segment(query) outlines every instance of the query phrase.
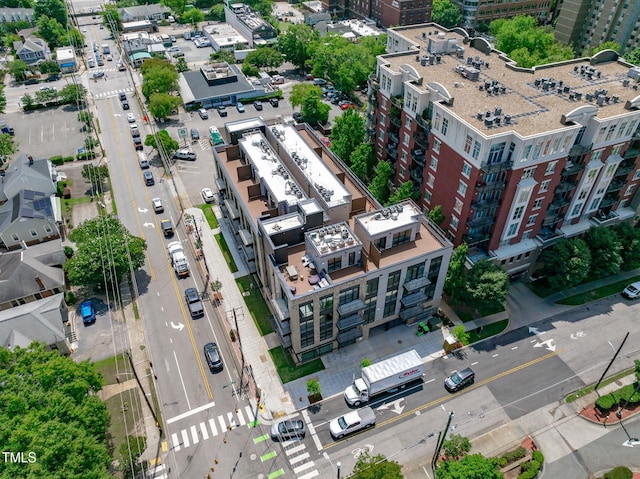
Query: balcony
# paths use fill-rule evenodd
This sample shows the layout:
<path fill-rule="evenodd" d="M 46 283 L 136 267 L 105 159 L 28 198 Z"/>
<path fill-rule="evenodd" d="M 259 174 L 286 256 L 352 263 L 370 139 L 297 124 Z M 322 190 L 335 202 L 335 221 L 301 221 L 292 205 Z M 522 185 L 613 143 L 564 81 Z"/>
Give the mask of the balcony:
<path fill-rule="evenodd" d="M 618 196 L 616 195 L 608 195 L 601 201 L 600 206 L 600 208 L 605 208 L 614 205 L 617 201 L 618 203 Z"/>
<path fill-rule="evenodd" d="M 614 176 L 627 176 L 628 174 L 636 170 L 635 162 L 624 161 L 617 168 Z"/>
<path fill-rule="evenodd" d="M 556 194 L 572 192 L 571 191 L 575 190 L 576 184 L 573 183 L 568 181 L 561 181 L 555 191 Z"/>
<path fill-rule="evenodd" d="M 404 307 L 408 307 L 416 305 L 423 302 L 427 300 L 427 294 L 423 291 L 418 291 L 405 296 L 401 299 L 401 303 Z"/>
<path fill-rule="evenodd" d="M 412 153 L 412 158 L 414 162 L 418 165 L 422 167 L 425 167 L 426 163 L 426 158 L 424 152 L 424 150 L 413 150 Z"/>
<path fill-rule="evenodd" d="M 476 210 L 480 209 L 484 209 L 497 208 L 500 204 L 500 200 L 495 198 L 485 198 L 483 199 L 476 199 L 471 202 L 471 206 Z"/>
<path fill-rule="evenodd" d="M 400 110 L 404 109 L 403 108 L 404 102 L 404 97 L 402 96 L 395 96 L 391 98 L 391 103 Z"/>
<path fill-rule="evenodd" d="M 465 240 L 469 246 L 473 245 L 487 241 L 491 238 L 491 234 L 488 232 L 481 231 L 470 231 L 466 236 Z"/>
<path fill-rule="evenodd" d="M 422 183 L 423 177 L 423 169 L 421 168 L 410 169 L 410 177 L 415 181 L 419 183 Z"/>
<path fill-rule="evenodd" d="M 506 161 L 498 163 L 486 163 L 481 166 L 481 170 L 487 174 L 494 173 L 498 173 L 510 169 L 512 165 L 512 161 Z"/>
<path fill-rule="evenodd" d="M 374 124 L 376 124 L 377 120 L 377 116 L 375 110 L 372 110 L 367 112 L 367 117 L 368 121 Z"/>
<path fill-rule="evenodd" d="M 570 148 L 568 156 L 571 157 L 579 157 L 587 154 L 590 152 L 593 145 L 592 144 L 585 146 L 579 144 L 575 145 L 574 145 Z"/>
<path fill-rule="evenodd" d="M 394 143 L 397 147 L 397 145 L 399 142 L 399 138 L 397 134 L 391 131 L 388 131 L 387 134 L 389 142 L 390 143 Z"/>
<path fill-rule="evenodd" d="M 431 121 L 427 119 L 422 118 L 422 116 L 416 116 L 416 121 L 418 125 L 422 128 L 427 138 L 430 131 L 431 125 Z"/>
<path fill-rule="evenodd" d="M 386 157 L 394 164 L 397 160 L 397 155 L 398 151 L 397 149 L 394 145 L 390 145 L 386 148 L 385 153 L 386 151 Z"/>
<path fill-rule="evenodd" d="M 414 291 L 432 283 L 426 276 L 424 276 L 405 282 L 403 286 L 406 291 L 409 292 Z"/>
<path fill-rule="evenodd" d="M 389 117 L 390 123 L 398 127 L 399 129 L 402 125 L 401 118 L 399 115 L 389 115 Z"/>
<path fill-rule="evenodd" d="M 560 196 L 556 195 L 553 200 L 551 204 L 549 209 L 558 209 L 558 210 L 570 204 L 570 200 L 564 196 Z"/>
<path fill-rule="evenodd" d="M 369 82 L 369 84 L 375 92 L 379 91 L 380 87 L 379 81 L 376 75 L 374 74 L 370 74 L 368 78 Z"/>
<path fill-rule="evenodd" d="M 562 172 L 562 176 L 570 176 L 578 173 L 583 170 L 583 167 L 581 163 L 568 162 L 564 168 Z"/>
<path fill-rule="evenodd" d="M 429 148 L 428 141 L 428 137 L 424 133 L 419 130 L 414 134 L 414 141 L 415 145 L 420 147 L 426 152 Z"/>
<path fill-rule="evenodd" d="M 495 218 L 494 218 L 490 216 L 483 216 L 485 217 L 475 218 L 473 219 L 468 221 L 468 224 L 469 228 L 481 228 L 486 226 L 493 225 L 495 222 Z"/>
<path fill-rule="evenodd" d="M 546 246 L 547 246 L 555 242 L 564 236 L 562 232 L 553 228 L 546 227 L 541 230 L 541 232 L 535 237 L 540 241 Z"/>
<path fill-rule="evenodd" d="M 619 191 L 625 186 L 626 182 L 625 181 L 621 181 L 617 180 L 619 181 L 612 181 L 608 188 L 606 189 L 607 193 Z"/>
<path fill-rule="evenodd" d="M 356 327 L 364 323 L 364 318 L 359 314 L 353 314 L 337 321 L 337 327 L 340 332 L 348 330 Z"/>
<path fill-rule="evenodd" d="M 629 147 L 623 156 L 623 158 L 628 159 L 635 159 L 639 154 L 640 156 L 640 149 L 636 148 Z"/>
<path fill-rule="evenodd" d="M 482 182 L 477 182 L 475 189 L 477 193 L 487 193 L 492 191 L 501 190 L 505 188 L 505 183 L 501 181 L 488 182 L 490 183 Z"/>
<path fill-rule="evenodd" d="M 417 317 L 417 315 L 421 313 L 423 309 L 420 305 L 415 305 L 415 306 L 405 309 L 401 310 L 399 314 L 399 317 L 403 320 L 407 321 L 408 320 Z"/>
<path fill-rule="evenodd" d="M 338 312 L 340 316 L 346 316 L 356 312 L 365 308 L 365 303 L 360 299 L 355 299 L 355 300 L 348 302 L 338 306 Z"/>
<path fill-rule="evenodd" d="M 351 330 L 338 334 L 337 339 L 338 343 L 343 344 L 348 343 L 352 343 L 358 339 L 363 337 L 363 332 L 358 329 L 351 329 Z"/>
<path fill-rule="evenodd" d="M 608 213 L 602 213 L 598 214 L 591 218 L 592 221 L 601 226 L 612 223 L 616 222 L 619 216 L 617 212 L 612 211 Z"/>

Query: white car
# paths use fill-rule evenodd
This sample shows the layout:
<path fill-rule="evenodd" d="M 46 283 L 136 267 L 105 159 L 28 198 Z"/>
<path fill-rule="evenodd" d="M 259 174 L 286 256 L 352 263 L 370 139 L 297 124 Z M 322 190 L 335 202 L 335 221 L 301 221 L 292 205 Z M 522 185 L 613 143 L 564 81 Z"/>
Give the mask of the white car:
<path fill-rule="evenodd" d="M 129 113 L 128 115 L 127 113 L 127 119 L 129 123 L 134 123 L 135 121 L 135 115 L 133 113 Z"/>
<path fill-rule="evenodd" d="M 107 55 L 106 58 L 107 61 L 112 61 L 113 59 L 114 58 L 110 55 Z"/>
<path fill-rule="evenodd" d="M 623 290 L 622 294 L 625 298 L 630 299 L 636 299 L 640 297 L 640 282 L 636 282 L 629 285 Z"/>
<path fill-rule="evenodd" d="M 164 208 L 162 202 L 160 198 L 153 198 L 152 201 L 154 212 L 158 213 L 162 213 L 164 210 Z"/>
<path fill-rule="evenodd" d="M 206 204 L 207 203 L 213 203 L 215 198 L 213 193 L 211 189 L 209 188 L 205 188 L 201 190 L 202 199 L 203 198 Z"/>

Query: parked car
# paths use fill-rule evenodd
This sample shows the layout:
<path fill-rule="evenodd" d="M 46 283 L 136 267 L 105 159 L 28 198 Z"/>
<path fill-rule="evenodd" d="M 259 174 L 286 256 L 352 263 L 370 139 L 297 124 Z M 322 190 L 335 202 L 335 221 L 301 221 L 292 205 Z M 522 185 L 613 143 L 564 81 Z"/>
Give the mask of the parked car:
<path fill-rule="evenodd" d="M 98 66 L 104 66 L 104 62 L 101 57 L 97 57 L 96 62 Z"/>
<path fill-rule="evenodd" d="M 270 104 L 274 107 L 278 107 L 279 106 L 279 102 L 278 98 L 270 98 L 269 100 Z"/>
<path fill-rule="evenodd" d="M 196 288 L 191 287 L 185 290 L 185 301 L 188 307 L 191 317 L 198 317 L 203 315 L 204 311 L 200 296 Z"/>
<path fill-rule="evenodd" d="M 176 37 L 173 34 L 172 36 L 171 34 L 170 39 L 172 43 L 176 43 L 177 41 Z"/>
<path fill-rule="evenodd" d="M 167 219 L 162 219 L 161 224 L 161 228 L 164 236 L 167 237 L 172 237 L 174 234 L 174 232 L 171 220 Z"/>
<path fill-rule="evenodd" d="M 218 113 L 220 117 L 226 117 L 228 114 L 225 106 L 223 105 L 222 105 L 218 107 Z"/>
<path fill-rule="evenodd" d="M 207 364 L 211 372 L 223 370 L 223 364 L 219 350 L 216 343 L 212 342 L 204 344 L 204 353 Z"/>
<path fill-rule="evenodd" d="M 207 203 L 213 203 L 215 199 L 215 197 L 213 191 L 209 188 L 202 188 L 201 193 L 202 197 L 206 204 Z"/>
<path fill-rule="evenodd" d="M 198 111 L 198 113 L 201 119 L 208 119 L 208 113 L 206 109 L 202 108 L 201 107 Z"/>
<path fill-rule="evenodd" d="M 135 115 L 132 113 L 128 113 L 127 115 L 127 119 L 129 123 L 134 123 L 135 121 Z"/>
<path fill-rule="evenodd" d="M 294 112 L 292 116 L 295 122 L 297 123 L 301 123 L 302 121 L 302 116 L 303 116 L 301 112 Z"/>
<path fill-rule="evenodd" d="M 356 105 L 353 104 L 349 102 L 345 103 L 341 104 L 343 105 L 339 105 L 341 109 L 342 110 L 353 109 L 357 108 Z"/>
<path fill-rule="evenodd" d="M 321 78 L 314 78 L 312 84 L 318 86 L 322 86 L 327 84 L 327 81 Z"/>
<path fill-rule="evenodd" d="M 331 144 L 330 139 L 327 137 L 321 137 L 320 140 L 327 148 L 330 148 Z"/>
<path fill-rule="evenodd" d="M 623 291 L 622 296 L 628 299 L 638 299 L 640 296 L 640 282 L 634 282 L 626 287 Z"/>
<path fill-rule="evenodd" d="M 177 159 L 195 161 L 197 157 L 195 153 L 185 148 L 177 150 L 174 154 L 172 158 Z"/>
<path fill-rule="evenodd" d="M 285 420 L 272 425 L 270 429 L 270 434 L 273 439 L 281 440 L 297 438 L 303 439 L 305 436 L 305 428 L 303 420 Z"/>
<path fill-rule="evenodd" d="M 450 376 L 445 379 L 444 384 L 445 389 L 450 392 L 455 392 L 473 383 L 475 378 L 475 374 L 471 368 L 465 368 L 461 370 L 454 373 Z"/>
<path fill-rule="evenodd" d="M 159 213 L 165 212 L 164 211 L 164 207 L 160 198 L 153 198 L 152 201 L 151 199 L 154 212 Z"/>
<path fill-rule="evenodd" d="M 239 102 L 236 104 L 236 108 L 239 113 L 243 113 L 245 112 L 245 108 L 243 104 Z"/>
<path fill-rule="evenodd" d="M 194 128 L 192 128 L 190 132 L 192 140 L 194 141 L 198 141 L 200 138 L 200 136 L 198 130 Z"/>
<path fill-rule="evenodd" d="M 254 104 L 254 108 L 259 111 L 263 110 L 263 105 L 261 101 L 255 101 Z"/>
<path fill-rule="evenodd" d="M 93 79 L 96 79 L 101 78 L 105 76 L 105 73 L 102 71 L 97 71 L 92 74 Z"/>
<path fill-rule="evenodd" d="M 94 303 L 89 300 L 81 303 L 80 308 L 80 312 L 84 324 L 93 324 L 96 320 L 96 315 Z"/>
<path fill-rule="evenodd" d="M 44 80 L 47 82 L 51 82 L 56 81 L 60 79 L 60 74 L 54 74 L 49 76 Z"/>
<path fill-rule="evenodd" d="M 139 136 L 133 138 L 134 146 L 137 152 L 138 151 L 142 151 L 144 148 L 140 137 Z"/>
<path fill-rule="evenodd" d="M 94 59 L 90 58 L 89 60 L 88 58 L 88 64 L 89 68 L 93 68 L 95 67 L 95 63 Z"/>
<path fill-rule="evenodd" d="M 143 176 L 145 183 L 146 186 L 151 186 L 155 184 L 154 178 L 152 173 L 149 171 L 144 171 L 143 174 Z"/>
<path fill-rule="evenodd" d="M 107 61 L 112 61 L 113 59 L 114 58 L 110 55 L 107 55 L 106 58 Z"/>

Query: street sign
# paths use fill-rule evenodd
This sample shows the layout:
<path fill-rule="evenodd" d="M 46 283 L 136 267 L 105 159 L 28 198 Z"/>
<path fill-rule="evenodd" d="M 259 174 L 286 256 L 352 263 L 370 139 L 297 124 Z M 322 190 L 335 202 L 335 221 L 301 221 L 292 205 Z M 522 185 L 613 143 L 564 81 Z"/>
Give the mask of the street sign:
<path fill-rule="evenodd" d="M 187 128 L 179 128 L 178 130 L 178 134 L 179 138 L 186 138 L 188 133 L 188 132 Z"/>

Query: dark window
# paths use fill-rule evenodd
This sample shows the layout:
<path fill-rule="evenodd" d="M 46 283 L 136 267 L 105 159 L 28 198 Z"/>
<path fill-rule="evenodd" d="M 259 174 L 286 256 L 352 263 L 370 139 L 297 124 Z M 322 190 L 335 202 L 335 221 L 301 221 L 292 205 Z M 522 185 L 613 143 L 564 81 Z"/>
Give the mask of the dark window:
<path fill-rule="evenodd" d="M 313 316 L 307 320 L 304 321 L 300 320 L 300 339 L 301 347 L 307 347 L 313 345 L 314 341 L 314 327 Z"/>
<path fill-rule="evenodd" d="M 319 339 L 322 340 L 330 339 L 333 335 L 333 316 L 330 312 L 329 314 L 321 315 L 319 319 L 320 331 L 320 335 Z"/>
<path fill-rule="evenodd" d="M 377 298 L 375 296 L 365 299 L 365 308 L 363 312 L 363 318 L 365 324 L 373 322 L 375 318 L 376 307 L 377 303 Z"/>
<path fill-rule="evenodd" d="M 342 305 L 358 299 L 359 297 L 359 286 L 353 286 L 355 287 L 341 291 L 339 295 L 339 305 Z"/>
<path fill-rule="evenodd" d="M 381 251 L 385 249 L 386 245 L 386 237 L 383 237 L 376 240 L 375 239 L 374 245 L 377 249 Z"/>
<path fill-rule="evenodd" d="M 340 257 L 335 257 L 337 258 L 332 258 L 328 260 L 328 266 L 327 264 L 328 272 L 330 272 L 335 271 L 341 268 L 341 262 L 342 258 Z"/>
<path fill-rule="evenodd" d="M 389 274 L 387 281 L 387 291 L 397 290 L 399 285 L 400 277 L 401 273 L 400 271 L 396 271 L 394 272 Z"/>
<path fill-rule="evenodd" d="M 405 243 L 410 241 L 411 237 L 411 231 L 409 230 L 405 230 L 407 231 L 400 232 L 393 235 L 392 244 L 392 246 L 394 246 Z"/>
<path fill-rule="evenodd" d="M 348 264 L 350 265 L 354 265 L 355 263 L 355 252 L 350 252 L 348 256 Z"/>
<path fill-rule="evenodd" d="M 421 263 L 416 265 L 411 266 L 407 269 L 406 280 L 406 281 L 410 281 L 421 277 L 424 275 L 425 265 L 425 263 Z"/>
<path fill-rule="evenodd" d="M 431 260 L 429 267 L 428 277 L 431 282 L 435 284 L 439 275 L 439 273 L 442 261 L 442 257 L 438 257 Z"/>
<path fill-rule="evenodd" d="M 319 299 L 320 313 L 323 314 L 329 312 L 333 312 L 333 295 L 330 295 L 322 297 Z"/>
<path fill-rule="evenodd" d="M 369 298 L 377 296 L 378 289 L 379 285 L 379 278 L 375 278 L 366 282 L 366 290 L 365 297 Z"/>

